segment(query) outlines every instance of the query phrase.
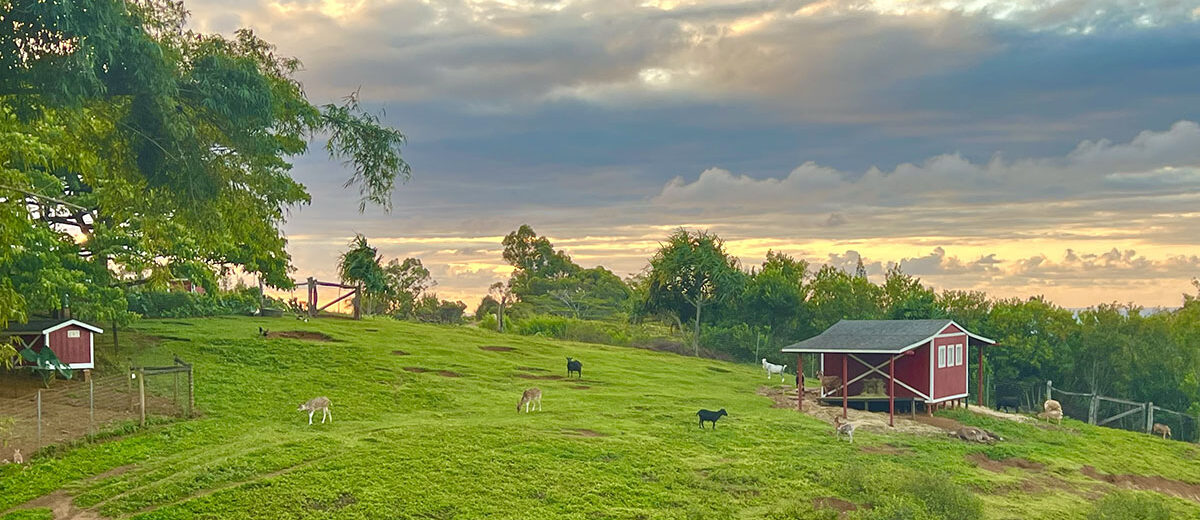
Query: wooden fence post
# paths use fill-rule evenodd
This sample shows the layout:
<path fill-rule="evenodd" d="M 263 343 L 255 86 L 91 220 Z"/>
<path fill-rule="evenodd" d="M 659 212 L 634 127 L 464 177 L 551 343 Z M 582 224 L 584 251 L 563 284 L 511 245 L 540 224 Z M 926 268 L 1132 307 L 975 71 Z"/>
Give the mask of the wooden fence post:
<path fill-rule="evenodd" d="M 188 403 L 187 414 L 189 418 L 193 416 L 194 410 L 194 384 L 193 371 L 194 369 L 192 365 L 188 363 L 187 368 L 188 396 Z"/>
<path fill-rule="evenodd" d="M 1088 423 L 1092 425 L 1096 425 L 1098 411 L 1099 397 L 1097 393 L 1093 393 L 1091 396 L 1088 419 Z"/>
<path fill-rule="evenodd" d="M 94 427 L 94 379 L 89 379 L 89 434 L 95 434 Z"/>
<path fill-rule="evenodd" d="M 42 446 L 42 390 L 38 388 L 36 401 L 37 415 L 37 446 L 39 450 Z"/>
<path fill-rule="evenodd" d="M 139 369 L 137 373 L 139 383 L 138 387 L 139 394 L 140 426 L 144 427 L 146 420 L 145 397 L 145 375 L 144 370 Z"/>
<path fill-rule="evenodd" d="M 1154 422 L 1154 407 L 1153 402 L 1146 402 L 1146 412 L 1145 433 L 1151 433 Z"/>
<path fill-rule="evenodd" d="M 1046 400 L 1051 400 L 1052 398 L 1052 382 L 1051 380 L 1047 380 L 1046 387 Z"/>

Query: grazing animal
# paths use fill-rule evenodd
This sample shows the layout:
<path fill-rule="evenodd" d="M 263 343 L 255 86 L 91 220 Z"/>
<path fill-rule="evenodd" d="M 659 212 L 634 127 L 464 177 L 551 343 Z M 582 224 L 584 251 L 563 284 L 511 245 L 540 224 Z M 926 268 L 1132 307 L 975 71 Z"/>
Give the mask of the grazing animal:
<path fill-rule="evenodd" d="M 13 463 L 21 466 L 24 462 L 22 455 L 19 449 L 14 449 L 13 456 Z"/>
<path fill-rule="evenodd" d="M 778 365 L 768 362 L 765 357 L 762 360 L 762 365 L 767 374 L 767 378 L 770 379 L 773 374 L 780 374 L 781 382 L 785 382 L 784 371 L 788 365 Z"/>
<path fill-rule="evenodd" d="M 728 415 L 725 409 L 723 408 L 717 411 L 713 411 L 705 409 L 702 409 L 697 412 L 699 419 L 699 425 L 702 430 L 703 428 L 703 422 L 711 422 L 714 430 L 717 421 L 720 417 Z"/>
<path fill-rule="evenodd" d="M 311 426 L 314 413 L 319 410 L 323 412 L 321 423 L 324 424 L 327 416 L 330 423 L 332 423 L 331 404 L 330 400 L 324 396 L 314 398 L 300 405 L 297 411 L 309 411 L 309 423 Z"/>
<path fill-rule="evenodd" d="M 841 417 L 835 415 L 834 422 L 834 427 L 835 438 L 840 439 L 840 436 L 844 434 L 848 436 L 849 442 L 853 444 L 853 433 L 857 426 L 853 423 L 847 422 L 845 423 L 841 422 Z"/>
<path fill-rule="evenodd" d="M 1010 409 L 1019 413 L 1020 407 L 1020 400 L 1019 396 L 1013 395 L 999 395 L 997 398 L 996 410 L 1001 410 Z"/>
<path fill-rule="evenodd" d="M 541 403 L 542 393 L 540 389 L 534 387 L 524 391 L 520 400 L 517 406 L 517 412 L 521 413 L 521 407 L 525 405 L 525 412 L 529 414 L 531 403 L 536 411 L 541 411 Z"/>
<path fill-rule="evenodd" d="M 962 440 L 973 442 L 990 443 L 1003 440 L 1000 436 L 988 431 L 973 427 L 963 427 L 949 433 L 950 436 L 956 437 Z"/>
<path fill-rule="evenodd" d="M 820 382 L 825 394 L 829 394 L 841 388 L 842 384 L 842 380 L 840 376 L 832 375 L 834 376 L 826 376 L 819 370 L 816 375 Z"/>
<path fill-rule="evenodd" d="M 269 335 L 269 331 L 268 330 L 261 327 L 258 327 L 259 333 L 259 335 L 263 337 L 267 337 Z"/>
<path fill-rule="evenodd" d="M 567 377 L 571 376 L 572 372 L 578 373 L 580 380 L 582 377 L 581 368 L 582 370 L 582 364 L 579 360 L 575 360 L 567 356 Z"/>
<path fill-rule="evenodd" d="M 1163 439 L 1171 438 L 1172 436 L 1171 430 L 1169 426 L 1164 424 L 1158 423 L 1154 423 L 1152 427 L 1152 433 L 1157 434 L 1161 434 Z"/>
<path fill-rule="evenodd" d="M 1046 418 L 1048 423 L 1051 420 L 1057 420 L 1058 424 L 1061 425 L 1061 421 L 1064 416 L 1061 405 L 1057 400 L 1049 399 L 1044 402 L 1044 411 L 1038 416 Z"/>

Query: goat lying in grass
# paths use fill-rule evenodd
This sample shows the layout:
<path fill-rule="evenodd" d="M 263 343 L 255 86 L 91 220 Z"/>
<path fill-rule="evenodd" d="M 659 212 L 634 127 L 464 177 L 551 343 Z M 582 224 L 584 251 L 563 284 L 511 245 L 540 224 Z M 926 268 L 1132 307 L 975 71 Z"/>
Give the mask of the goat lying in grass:
<path fill-rule="evenodd" d="M 1061 405 L 1058 401 L 1051 399 L 1044 401 L 1044 411 L 1037 416 L 1046 418 L 1048 423 L 1051 420 L 1057 420 L 1058 424 L 1061 425 L 1062 418 L 1064 417 L 1063 411 Z"/>
<path fill-rule="evenodd" d="M 1168 438 L 1172 438 L 1171 428 L 1167 425 L 1159 423 L 1154 423 L 1152 427 L 1152 433 L 1156 434 L 1160 434 L 1164 440 Z"/>
<path fill-rule="evenodd" d="M 529 414 L 531 403 L 536 411 L 541 411 L 541 403 L 542 393 L 540 389 L 534 387 L 524 391 L 520 400 L 517 406 L 517 412 L 520 413 L 523 405 L 525 408 L 525 412 Z"/>
<path fill-rule="evenodd" d="M 567 356 L 567 377 L 571 376 L 572 372 L 578 373 L 579 378 L 582 379 L 581 367 L 582 369 L 582 363 Z"/>
<path fill-rule="evenodd" d="M 989 431 L 983 430 L 979 428 L 967 426 L 958 429 L 948 434 L 963 440 L 973 442 L 990 443 L 1003 440 L 1000 436 Z"/>
<path fill-rule="evenodd" d="M 845 423 L 841 422 L 841 417 L 835 416 L 834 420 L 835 434 L 835 438 L 840 439 L 840 436 L 844 434 L 847 435 L 851 444 L 853 443 L 853 433 L 857 426 L 855 424 L 847 422 Z"/>
<path fill-rule="evenodd" d="M 787 365 L 778 365 L 768 362 L 766 358 L 762 358 L 762 365 L 767 374 L 767 378 L 770 379 L 773 374 L 780 374 L 781 382 L 785 382 L 784 371 Z"/>
<path fill-rule="evenodd" d="M 728 415 L 725 409 L 723 408 L 717 411 L 713 411 L 702 409 L 697 412 L 699 419 L 699 427 L 703 430 L 703 422 L 711 422 L 714 430 L 715 430 L 715 424 L 720 417 Z"/>
<path fill-rule="evenodd" d="M 327 397 L 321 397 L 314 398 L 300 405 L 297 411 L 309 411 L 309 423 L 311 426 L 314 413 L 319 410 L 323 412 L 321 423 L 324 424 L 327 416 L 332 424 L 331 403 Z"/>

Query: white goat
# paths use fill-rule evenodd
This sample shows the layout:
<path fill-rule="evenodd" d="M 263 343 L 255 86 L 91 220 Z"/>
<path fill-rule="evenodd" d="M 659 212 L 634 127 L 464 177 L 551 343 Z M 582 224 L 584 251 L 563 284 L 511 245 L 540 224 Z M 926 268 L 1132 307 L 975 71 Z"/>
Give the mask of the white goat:
<path fill-rule="evenodd" d="M 781 378 L 781 382 L 785 382 L 784 371 L 788 365 L 779 365 L 773 364 L 767 361 L 765 357 L 762 360 L 762 365 L 767 374 L 767 378 L 770 379 L 772 375 L 778 373 Z"/>
<path fill-rule="evenodd" d="M 857 425 L 847 422 L 842 424 L 840 416 L 835 416 L 834 419 L 835 433 L 835 437 L 839 439 L 842 434 L 846 434 L 851 444 L 853 443 L 853 434 Z"/>
<path fill-rule="evenodd" d="M 324 424 L 327 416 L 331 424 L 332 423 L 331 404 L 330 400 L 326 397 L 316 397 L 299 406 L 298 411 L 309 411 L 309 423 L 311 426 L 313 416 L 316 410 L 321 410 L 323 413 L 321 423 Z"/>
<path fill-rule="evenodd" d="M 1061 405 L 1057 400 L 1049 399 L 1044 402 L 1044 411 L 1038 416 L 1046 418 L 1048 423 L 1051 420 L 1057 420 L 1058 424 L 1061 425 L 1062 418 L 1064 417 L 1063 411 Z"/>

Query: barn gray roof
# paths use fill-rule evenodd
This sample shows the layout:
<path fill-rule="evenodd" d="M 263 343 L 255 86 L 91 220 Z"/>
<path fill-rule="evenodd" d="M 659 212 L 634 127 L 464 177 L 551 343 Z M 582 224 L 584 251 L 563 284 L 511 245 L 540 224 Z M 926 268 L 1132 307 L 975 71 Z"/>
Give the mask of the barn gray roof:
<path fill-rule="evenodd" d="M 967 330 L 948 319 L 928 319 L 924 320 L 841 320 L 819 335 L 783 348 L 783 353 L 823 352 L 898 353 L 917 347 L 931 339 L 948 326 L 952 324 L 965 331 Z M 967 332 L 970 337 L 980 342 L 995 344 L 992 340 Z"/>
<path fill-rule="evenodd" d="M 69 323 L 72 323 L 95 332 L 102 332 L 101 328 L 76 320 L 66 318 L 64 319 L 41 319 L 31 320 L 25 323 L 16 323 L 10 321 L 6 329 L 0 330 L 0 334 L 14 335 L 31 334 L 41 334 L 46 331 Z"/>

